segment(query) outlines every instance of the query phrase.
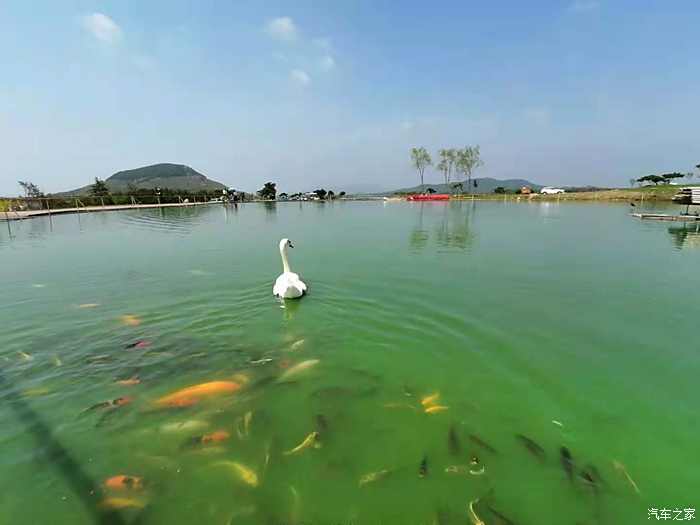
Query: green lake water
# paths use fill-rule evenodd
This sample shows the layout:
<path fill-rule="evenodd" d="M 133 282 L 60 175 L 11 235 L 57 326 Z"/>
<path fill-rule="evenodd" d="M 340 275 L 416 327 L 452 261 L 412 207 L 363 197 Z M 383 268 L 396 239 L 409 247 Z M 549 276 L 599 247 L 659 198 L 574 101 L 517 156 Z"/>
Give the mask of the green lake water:
<path fill-rule="evenodd" d="M 486 524 L 507 523 L 490 508 L 517 524 L 630 524 L 647 522 L 649 507 L 692 508 L 698 507 L 698 347 L 700 239 L 694 225 L 641 221 L 629 216 L 627 205 L 477 202 L 429 203 L 340 202 L 259 204 L 58 216 L 11 223 L 12 237 L 0 223 L 1 345 L 0 350 L 0 523 L 98 523 L 321 525 L 330 524 L 473 524 L 468 503 Z M 270 292 L 281 267 L 277 244 L 281 237 L 292 238 L 291 265 L 310 286 L 309 296 L 282 305 Z M 179 389 L 215 380 L 239 382 L 244 387 L 184 407 L 157 409 L 156 400 Z M 105 489 L 105 479 L 122 474 L 143 478 L 144 488 Z M 195 437 L 217 431 L 230 433 L 227 441 L 191 445 Z M 318 430 L 320 446 L 285 455 Z M 573 455 L 573 479 L 569 479 L 559 455 L 562 445 Z M 85 408 L 127 395 L 132 401 L 117 408 Z M 516 435 L 526 436 L 542 447 L 543 459 L 532 453 Z M 246 483 L 233 462 L 255 473 L 258 484 Z M 319 362 L 298 374 L 282 375 L 307 359 Z M 103 503 L 132 506 L 115 514 L 98 510 Z M 599 475 L 592 486 L 580 477 L 592 464 Z M 364 475 L 385 470 L 374 482 L 359 484 Z M 136 377 L 141 383 L 127 386 L 115 382 Z M 424 407 L 420 400 L 437 393 L 439 397 Z"/>

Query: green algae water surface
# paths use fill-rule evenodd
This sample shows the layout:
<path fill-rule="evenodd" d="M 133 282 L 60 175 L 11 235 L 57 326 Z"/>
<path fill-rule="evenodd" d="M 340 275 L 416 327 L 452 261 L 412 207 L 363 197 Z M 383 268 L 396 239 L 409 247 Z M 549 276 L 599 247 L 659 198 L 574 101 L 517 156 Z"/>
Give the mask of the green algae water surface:
<path fill-rule="evenodd" d="M 2 344 L 0 351 L 0 523 L 289 524 L 489 524 L 630 524 L 647 522 L 650 508 L 687 509 L 698 507 L 697 434 L 700 237 L 695 226 L 634 220 L 623 205 L 475 202 L 429 203 L 338 202 L 261 204 L 55 216 L 0 227 L 0 261 Z M 309 296 L 285 305 L 271 296 L 272 284 L 281 270 L 278 240 L 292 238 L 291 265 L 310 286 Z M 156 401 L 181 389 L 215 381 L 221 382 L 182 394 L 171 404 Z"/>

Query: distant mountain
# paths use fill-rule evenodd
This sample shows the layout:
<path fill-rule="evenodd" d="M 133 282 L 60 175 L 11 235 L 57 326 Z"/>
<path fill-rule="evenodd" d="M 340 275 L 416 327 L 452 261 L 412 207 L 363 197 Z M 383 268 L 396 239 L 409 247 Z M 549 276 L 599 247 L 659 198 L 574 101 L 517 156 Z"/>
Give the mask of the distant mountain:
<path fill-rule="evenodd" d="M 118 172 L 107 178 L 105 182 L 111 193 L 127 193 L 132 189 L 146 189 L 165 188 L 186 191 L 214 191 L 226 188 L 225 184 L 209 179 L 189 166 L 177 164 L 162 163 Z M 78 195 L 90 193 L 90 185 L 65 193 Z"/>
<path fill-rule="evenodd" d="M 488 193 L 493 193 L 495 188 L 502 187 L 508 190 L 517 190 L 524 186 L 528 186 L 534 191 L 538 191 L 544 186 L 522 179 L 508 179 L 502 180 L 491 178 L 476 178 L 472 180 L 472 184 L 477 183 L 476 187 L 472 187 L 471 192 L 479 194 Z M 438 193 L 458 193 L 460 188 L 454 189 L 453 185 L 459 182 L 463 183 L 462 193 L 468 193 L 467 180 L 463 181 L 454 181 L 447 185 L 443 183 L 434 184 L 432 183 L 426 183 L 424 188 L 432 188 Z M 397 193 L 418 193 L 422 191 L 421 186 L 415 186 L 413 187 L 400 189 L 389 192 L 382 193 L 382 195 L 389 195 Z"/>

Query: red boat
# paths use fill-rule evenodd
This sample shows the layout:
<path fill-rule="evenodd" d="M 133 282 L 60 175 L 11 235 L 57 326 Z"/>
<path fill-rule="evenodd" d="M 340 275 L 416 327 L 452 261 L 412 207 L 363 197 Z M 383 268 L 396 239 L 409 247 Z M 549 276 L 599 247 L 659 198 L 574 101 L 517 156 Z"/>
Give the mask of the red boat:
<path fill-rule="evenodd" d="M 411 195 L 407 197 L 407 200 L 412 201 L 444 201 L 449 200 L 450 194 L 440 194 L 434 193 L 436 194 L 431 194 Z"/>

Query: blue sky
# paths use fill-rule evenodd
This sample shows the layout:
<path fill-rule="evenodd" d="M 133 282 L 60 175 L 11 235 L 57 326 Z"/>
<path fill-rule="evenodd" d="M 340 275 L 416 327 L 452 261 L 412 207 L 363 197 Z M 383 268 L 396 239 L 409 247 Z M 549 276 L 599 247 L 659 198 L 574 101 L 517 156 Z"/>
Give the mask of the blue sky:
<path fill-rule="evenodd" d="M 286 2 L 120 1 L 108 2 L 72 1 L 44 2 L 5 1 L 0 7 L 0 194 L 18 194 L 17 180 L 32 180 L 46 191 L 67 190 L 124 169 L 160 162 L 183 163 L 232 186 L 255 191 L 267 180 L 277 181 L 279 188 L 294 191 L 322 186 L 338 190 L 406 187 L 418 183 L 409 161 L 408 149 L 419 144 L 430 149 L 480 144 L 485 165 L 476 176 L 529 179 L 543 184 L 626 185 L 629 178 L 656 172 L 689 171 L 700 162 L 700 1 L 591 0 L 484 2 L 417 2 L 409 1 Z M 426 180 L 440 180 L 433 171 Z"/>

